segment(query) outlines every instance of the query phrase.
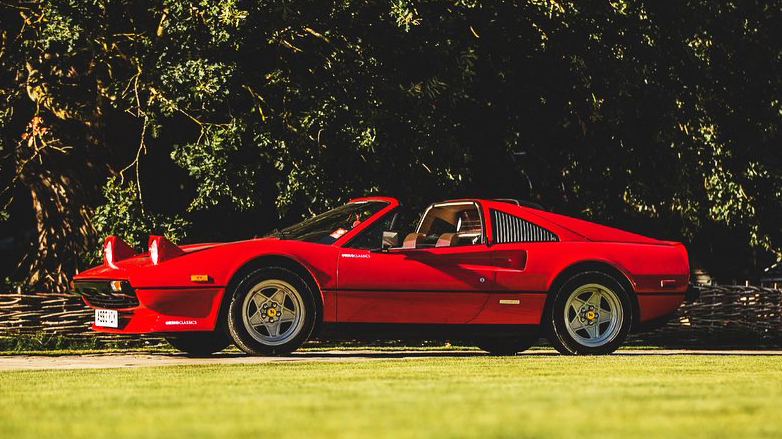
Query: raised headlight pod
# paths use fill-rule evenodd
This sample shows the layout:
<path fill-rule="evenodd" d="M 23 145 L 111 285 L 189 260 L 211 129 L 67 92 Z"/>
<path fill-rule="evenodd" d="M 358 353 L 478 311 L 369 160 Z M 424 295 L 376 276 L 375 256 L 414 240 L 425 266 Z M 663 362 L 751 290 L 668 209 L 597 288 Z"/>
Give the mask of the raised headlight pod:
<path fill-rule="evenodd" d="M 153 240 L 151 236 L 150 238 L 149 245 L 149 254 L 151 261 L 152 259 L 153 264 L 157 265 L 159 261 L 158 244 L 158 240 Z"/>
<path fill-rule="evenodd" d="M 122 260 L 135 256 L 136 252 L 128 245 L 118 237 L 114 236 L 108 236 L 104 242 L 104 264 L 114 269 L 118 268 L 115 263 Z"/>
<path fill-rule="evenodd" d="M 112 268 L 117 268 L 115 264 L 114 265 L 113 252 L 113 244 L 110 240 L 105 243 L 104 250 L 104 257 L 105 263 L 111 267 Z"/>
<path fill-rule="evenodd" d="M 156 265 L 166 260 L 174 258 L 186 254 L 183 250 L 162 236 L 150 236 L 148 245 L 150 258 L 155 265 Z"/>

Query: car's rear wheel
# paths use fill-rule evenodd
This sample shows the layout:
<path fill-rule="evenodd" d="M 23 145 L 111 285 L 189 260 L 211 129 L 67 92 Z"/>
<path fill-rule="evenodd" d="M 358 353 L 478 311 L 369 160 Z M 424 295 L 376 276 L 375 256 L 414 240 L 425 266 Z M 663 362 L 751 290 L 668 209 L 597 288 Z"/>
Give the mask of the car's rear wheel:
<path fill-rule="evenodd" d="M 174 348 L 194 356 L 207 356 L 223 350 L 231 344 L 231 339 L 221 328 L 214 331 L 206 332 L 188 332 L 166 337 L 166 341 Z"/>
<path fill-rule="evenodd" d="M 586 272 L 575 275 L 563 283 L 555 293 L 547 320 L 549 341 L 560 353 L 572 355 L 595 355 L 608 354 L 616 350 L 625 341 L 633 320 L 633 310 L 628 292 L 616 279 L 602 272 Z"/>
<path fill-rule="evenodd" d="M 312 292 L 306 282 L 298 274 L 283 268 L 273 267 L 259 269 L 248 275 L 235 290 L 229 307 L 228 318 L 228 330 L 238 348 L 249 354 L 256 355 L 278 355 L 291 352 L 298 348 L 311 334 L 317 317 L 317 310 Z"/>
<path fill-rule="evenodd" d="M 527 350 L 533 346 L 537 342 L 538 338 L 537 334 L 516 338 L 489 338 L 480 340 L 476 343 L 477 347 L 493 355 L 502 356 L 512 356 Z"/>

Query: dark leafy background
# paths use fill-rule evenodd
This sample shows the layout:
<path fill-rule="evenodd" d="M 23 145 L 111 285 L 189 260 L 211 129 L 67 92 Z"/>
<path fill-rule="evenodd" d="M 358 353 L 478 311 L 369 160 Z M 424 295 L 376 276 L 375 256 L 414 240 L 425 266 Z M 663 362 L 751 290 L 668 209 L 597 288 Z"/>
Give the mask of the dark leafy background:
<path fill-rule="evenodd" d="M 438 199 L 462 196 L 513 197 L 533 200 L 556 211 L 660 238 L 687 242 L 695 266 L 706 268 L 723 280 L 753 278 L 780 254 L 781 195 L 779 130 L 782 125 L 782 10 L 768 1 L 535 1 L 517 2 L 424 1 L 357 2 L 345 1 L 147 1 L 51 0 L 3 2 L 0 8 L 0 177 L 4 222 L 0 226 L 1 276 L 32 289 L 63 289 L 74 272 L 93 263 L 101 238 L 117 233 L 140 250 L 148 233 L 165 233 L 180 242 L 249 238 L 365 194 L 390 194 L 416 209 Z"/>

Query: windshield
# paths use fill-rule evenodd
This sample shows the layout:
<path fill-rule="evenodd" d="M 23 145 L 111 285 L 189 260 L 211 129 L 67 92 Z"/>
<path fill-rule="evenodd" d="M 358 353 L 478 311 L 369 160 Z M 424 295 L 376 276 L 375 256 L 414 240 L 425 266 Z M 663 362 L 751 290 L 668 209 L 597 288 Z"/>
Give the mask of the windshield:
<path fill-rule="evenodd" d="M 367 201 L 351 203 L 338 207 L 303 221 L 297 224 L 284 229 L 277 233 L 281 239 L 302 241 L 325 244 L 332 244 L 343 235 L 363 222 L 389 204 L 383 201 Z"/>

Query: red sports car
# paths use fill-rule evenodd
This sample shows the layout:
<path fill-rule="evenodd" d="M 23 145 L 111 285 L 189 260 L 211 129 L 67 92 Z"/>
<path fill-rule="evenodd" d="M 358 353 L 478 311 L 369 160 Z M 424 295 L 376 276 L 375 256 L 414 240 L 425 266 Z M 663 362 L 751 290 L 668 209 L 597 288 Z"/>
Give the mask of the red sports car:
<path fill-rule="evenodd" d="M 608 354 L 620 346 L 630 332 L 673 314 L 688 294 L 689 268 L 687 251 L 681 243 L 662 241 L 548 212 L 513 200 L 460 199 L 431 204 L 406 234 L 400 203 L 391 197 L 360 198 L 263 238 L 237 242 L 177 246 L 161 236 L 150 236 L 148 252 L 139 255 L 118 237 L 108 237 L 104 243 L 105 264 L 80 273 L 74 280 L 74 289 L 95 312 L 94 330 L 127 334 L 154 333 L 164 335 L 176 349 L 201 356 L 218 351 L 233 343 L 248 354 L 273 355 L 291 352 L 311 337 L 450 339 L 470 342 L 493 354 L 512 354 L 528 349 L 543 334 L 558 351 L 568 354 Z"/>

